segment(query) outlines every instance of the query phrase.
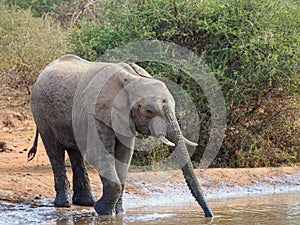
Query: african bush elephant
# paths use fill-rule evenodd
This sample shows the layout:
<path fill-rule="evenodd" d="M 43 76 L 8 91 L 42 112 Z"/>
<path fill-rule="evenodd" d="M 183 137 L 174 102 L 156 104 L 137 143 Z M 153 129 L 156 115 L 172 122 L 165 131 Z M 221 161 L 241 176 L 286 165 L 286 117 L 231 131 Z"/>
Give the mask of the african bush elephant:
<path fill-rule="evenodd" d="M 56 196 L 54 203 L 56 207 L 67 207 L 71 206 L 70 188 L 65 169 L 65 149 L 68 154 L 71 162 L 73 173 L 73 203 L 80 205 L 93 205 L 98 214 L 103 215 L 119 214 L 124 212 L 122 206 L 122 197 L 126 178 L 134 147 L 135 132 L 146 135 L 150 135 L 158 138 L 167 145 L 174 146 L 187 184 L 195 198 L 203 209 L 206 217 L 212 217 L 213 215 L 204 197 L 193 170 L 187 149 L 185 144 L 196 145 L 183 137 L 175 115 L 175 104 L 172 96 L 169 92 L 164 83 L 150 76 L 145 70 L 133 63 L 117 63 L 89 62 L 71 54 L 61 57 L 50 64 L 42 71 L 33 87 L 31 95 L 31 108 L 37 128 L 34 146 L 28 153 L 29 160 L 33 158 L 36 152 L 38 134 L 40 134 L 51 163 L 54 176 Z M 94 166 L 99 173 L 103 186 L 103 195 L 97 202 L 91 190 L 90 184 L 85 165 L 84 159 Z"/>

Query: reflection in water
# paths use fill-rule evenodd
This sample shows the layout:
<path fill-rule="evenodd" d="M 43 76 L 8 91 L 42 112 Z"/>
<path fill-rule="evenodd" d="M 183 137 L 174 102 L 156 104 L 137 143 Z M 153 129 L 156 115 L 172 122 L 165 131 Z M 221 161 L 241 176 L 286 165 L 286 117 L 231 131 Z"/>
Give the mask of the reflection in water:
<path fill-rule="evenodd" d="M 249 224 L 266 224 L 275 225 L 300 224 L 300 192 L 297 193 L 265 195 L 253 197 L 230 198 L 221 200 L 210 201 L 216 217 L 212 219 L 202 217 L 203 215 L 201 210 L 196 204 L 192 206 L 170 207 L 146 207 L 130 210 L 123 216 L 119 216 L 115 218 L 105 218 L 94 215 L 85 216 L 77 215 L 57 221 L 57 224 L 74 224 L 78 225 L 89 224 L 103 224 L 107 225 L 116 224 L 129 224 L 133 225 L 152 224 L 186 224 L 190 225 L 197 224 L 220 224 L 224 225 Z"/>
<path fill-rule="evenodd" d="M 133 208 L 129 209 L 125 215 L 113 217 L 103 217 L 97 216 L 93 209 L 76 208 L 66 209 L 57 209 L 53 207 L 42 205 L 36 208 L 25 205 L 15 205 L 4 203 L 0 203 L 0 225 L 19 224 L 37 224 L 80 225 L 84 225 L 88 224 L 92 225 L 101 224 L 108 225 L 115 224 L 120 225 L 167 224 L 186 224 L 190 225 L 197 224 L 213 224 L 231 225 L 266 224 L 275 225 L 300 224 L 300 192 L 294 193 L 266 195 L 261 195 L 254 197 L 246 197 L 219 199 L 216 200 L 210 199 L 211 206 L 216 216 L 213 220 L 204 218 L 201 209 L 197 204 L 175 207 L 154 207 L 156 206 Z"/>
<path fill-rule="evenodd" d="M 102 217 L 96 215 L 90 216 L 85 216 L 87 215 L 81 216 L 80 215 L 69 217 L 71 218 L 65 218 L 57 221 L 57 225 L 68 225 L 72 224 L 77 225 L 90 224 L 88 225 L 101 224 L 109 225 L 112 224 L 150 224 L 154 222 L 162 223 L 160 222 L 165 221 L 166 221 L 177 215 L 173 214 L 160 213 L 154 213 L 152 214 L 148 214 L 126 215 L 119 215 L 115 217 Z"/>

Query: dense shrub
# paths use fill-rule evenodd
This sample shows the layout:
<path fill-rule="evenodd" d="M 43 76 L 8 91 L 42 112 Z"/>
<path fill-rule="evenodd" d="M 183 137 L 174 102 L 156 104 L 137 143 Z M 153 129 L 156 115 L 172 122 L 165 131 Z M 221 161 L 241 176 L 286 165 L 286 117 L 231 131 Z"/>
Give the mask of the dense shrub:
<path fill-rule="evenodd" d="M 247 1 L 238 0 L 196 1 L 190 0 L 164 1 L 160 0 L 100 1 L 86 9 L 87 1 L 72 1 L 50 0 L 42 1 L 30 0 L 20 1 L 4 0 L 12 9 L 1 6 L 0 25 L 0 72 L 4 93 L 12 94 L 11 88 L 30 92 L 30 87 L 40 70 L 52 60 L 65 52 L 64 34 L 58 25 L 53 22 L 49 15 L 66 25 L 72 24 L 81 19 L 77 27 L 70 30 L 69 38 L 70 46 L 69 51 L 90 60 L 95 60 L 107 50 L 131 42 L 142 40 L 159 40 L 173 42 L 189 49 L 204 58 L 221 85 L 226 99 L 228 126 L 223 146 L 212 166 L 274 166 L 299 162 L 300 158 L 299 89 L 300 18 L 298 14 L 300 7 L 297 0 L 283 1 L 259 0 Z M 195 164 L 199 161 L 209 138 L 210 124 L 210 112 L 206 99 L 198 85 L 178 68 L 153 62 L 146 62 L 141 64 L 148 72 L 158 77 L 167 78 L 177 83 L 187 91 L 198 108 L 201 125 L 199 147 L 193 156 Z M 139 151 L 135 153 L 134 161 L 135 165 L 150 164 L 161 160 L 170 154 L 170 149 L 152 143 L 154 150 L 149 152 Z M 190 114 L 186 109 L 184 114 Z M 179 105 L 185 104 L 179 101 Z M 193 123 L 193 117 L 189 121 Z M 1 96 L 5 96 L 2 91 Z"/>
<path fill-rule="evenodd" d="M 299 116 L 295 116 L 300 103 L 295 96 L 299 95 L 300 33 L 300 6 L 296 0 L 279 0 L 275 1 L 265 0 L 241 1 L 243 0 L 193 1 L 178 0 L 174 1 L 153 0 L 149 1 L 136 0 L 131 2 L 117 1 L 112 1 L 99 10 L 103 12 L 96 22 L 82 21 L 79 27 L 71 30 L 69 37 L 71 45 L 70 51 L 89 60 L 95 60 L 107 50 L 127 43 L 142 40 L 159 40 L 173 42 L 189 49 L 203 57 L 219 81 L 225 96 L 227 107 L 228 128 L 223 146 L 213 166 L 275 166 L 285 163 L 291 163 L 300 161 L 300 144 L 298 138 L 291 138 L 291 131 L 295 137 L 300 136 Z M 166 77 L 178 83 L 187 90 L 199 107 L 199 113 L 201 120 L 200 145 L 193 157 L 195 162 L 199 161 L 208 138 L 210 118 L 209 109 L 201 91 L 180 69 L 158 64 L 154 62 L 142 63 L 142 66 L 153 75 Z M 280 101 L 281 107 L 276 104 Z"/>
<path fill-rule="evenodd" d="M 12 8 L 8 8 L 0 5 L 1 14 L 0 17 L 0 74 L 2 82 L 1 89 L 1 96 L 10 95 L 8 96 L 16 97 L 19 95 L 24 97 L 28 100 L 28 95 L 23 95 L 30 92 L 30 88 L 39 73 L 46 65 L 65 52 L 66 48 L 64 42 L 65 39 L 64 34 L 59 26 L 49 19 L 35 18 L 32 15 L 30 10 L 24 10 L 16 7 Z"/>

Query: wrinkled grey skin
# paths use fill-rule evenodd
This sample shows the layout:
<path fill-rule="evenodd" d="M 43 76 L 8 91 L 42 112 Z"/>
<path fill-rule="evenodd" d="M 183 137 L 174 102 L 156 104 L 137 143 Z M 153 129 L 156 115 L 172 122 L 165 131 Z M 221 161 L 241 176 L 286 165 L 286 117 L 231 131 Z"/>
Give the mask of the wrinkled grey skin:
<path fill-rule="evenodd" d="M 68 154 L 72 165 L 73 175 L 73 188 L 74 192 L 72 200 L 74 204 L 83 205 L 93 205 L 98 214 L 103 215 L 119 214 L 124 212 L 122 205 L 122 197 L 126 178 L 134 147 L 134 136 L 136 132 L 157 137 L 165 137 L 164 143 L 170 144 L 174 143 L 178 161 L 181 166 L 186 181 L 193 195 L 203 209 L 206 217 L 212 217 L 213 215 L 203 195 L 193 170 L 186 146 L 187 142 L 182 135 L 175 116 L 175 103 L 165 84 L 151 77 L 146 71 L 134 64 L 121 63 L 117 64 L 97 62 L 89 62 L 73 55 L 66 55 L 49 64 L 39 76 L 33 87 L 31 97 L 31 106 L 35 121 L 50 160 L 54 175 L 56 195 L 55 206 L 62 207 L 67 207 L 71 206 L 70 187 L 66 174 L 65 163 L 65 149 Z M 87 114 L 84 105 L 79 113 L 73 108 L 75 94 L 82 78 L 91 81 L 98 73 L 109 75 L 98 94 L 94 114 Z M 73 126 L 75 117 L 80 118 L 82 123 L 87 123 L 88 116 L 92 116 L 96 124 L 97 133 L 104 146 L 92 154 L 86 137 L 87 125 L 81 124 L 83 141 L 78 141 L 75 137 Z M 98 170 L 103 186 L 103 195 L 97 202 L 91 190 L 89 180 L 84 162 L 84 157 Z"/>

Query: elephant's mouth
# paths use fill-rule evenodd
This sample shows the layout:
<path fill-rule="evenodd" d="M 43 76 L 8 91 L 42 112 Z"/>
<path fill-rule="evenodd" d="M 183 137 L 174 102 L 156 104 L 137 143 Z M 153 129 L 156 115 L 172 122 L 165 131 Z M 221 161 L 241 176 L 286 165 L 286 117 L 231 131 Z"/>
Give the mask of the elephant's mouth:
<path fill-rule="evenodd" d="M 142 124 L 144 125 L 136 124 L 136 131 L 144 136 L 151 136 L 151 133 L 148 125 Z"/>

